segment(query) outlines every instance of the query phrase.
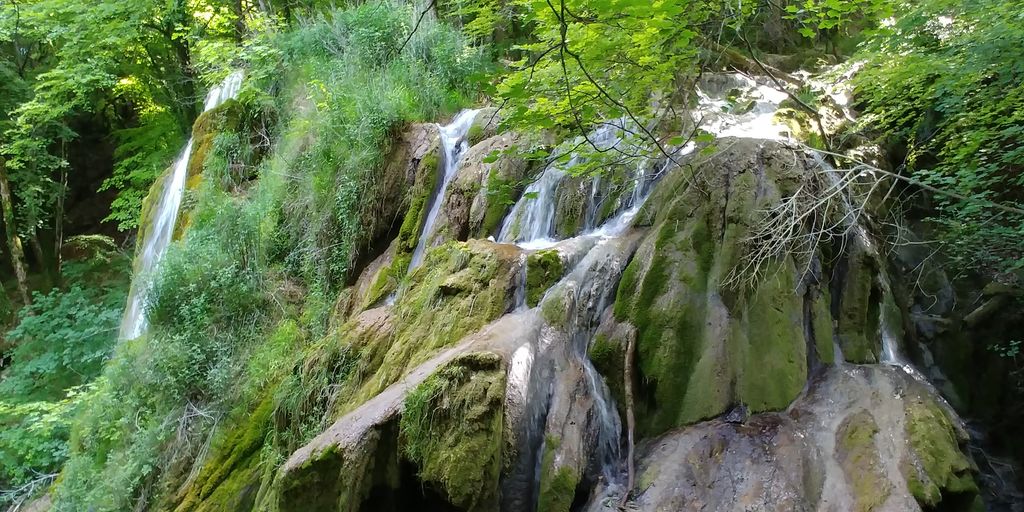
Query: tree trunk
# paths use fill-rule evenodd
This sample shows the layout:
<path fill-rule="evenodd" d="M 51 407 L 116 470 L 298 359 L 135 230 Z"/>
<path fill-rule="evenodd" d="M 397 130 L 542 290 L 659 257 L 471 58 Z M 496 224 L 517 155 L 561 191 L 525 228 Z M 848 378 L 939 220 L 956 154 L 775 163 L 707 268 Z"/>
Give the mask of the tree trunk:
<path fill-rule="evenodd" d="M 2 210 L 4 224 L 6 229 L 6 240 L 10 255 L 11 262 L 16 276 L 18 289 L 24 305 L 29 305 L 31 302 L 25 267 L 24 253 L 17 233 L 13 211 L 13 203 L 11 197 L 10 185 L 7 177 L 4 158 L 0 157 L 0 206 Z"/>
<path fill-rule="evenodd" d="M 242 43 L 246 30 L 246 25 L 242 0 L 234 0 L 232 3 L 232 7 L 236 17 L 235 22 L 235 36 L 238 43 Z"/>

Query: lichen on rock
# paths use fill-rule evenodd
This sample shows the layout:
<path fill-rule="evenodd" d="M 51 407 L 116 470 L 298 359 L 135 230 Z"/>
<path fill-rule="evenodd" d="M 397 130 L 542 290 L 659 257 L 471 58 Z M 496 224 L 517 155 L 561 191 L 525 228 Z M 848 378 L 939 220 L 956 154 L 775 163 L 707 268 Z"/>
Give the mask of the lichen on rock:
<path fill-rule="evenodd" d="M 874 419 L 868 411 L 861 411 L 847 417 L 840 425 L 836 433 L 836 449 L 838 461 L 853 492 L 856 512 L 870 512 L 884 503 L 893 489 L 881 467 L 882 463 L 878 453 L 875 438 L 879 431 Z"/>
<path fill-rule="evenodd" d="M 621 278 L 615 308 L 616 319 L 637 329 L 637 359 L 643 399 L 638 405 L 638 429 L 647 436 L 721 414 L 736 404 L 745 404 L 753 411 L 784 409 L 803 389 L 807 374 L 805 333 L 801 299 L 794 291 L 800 278 L 793 260 L 774 261 L 767 277 L 753 284 L 728 282 L 731 271 L 739 265 L 743 248 L 763 206 L 779 199 L 809 164 L 793 150 L 778 143 L 740 139 L 724 141 L 725 151 L 693 165 L 693 171 L 680 169 L 660 182 L 650 200 L 662 205 L 653 220 L 654 226 Z M 693 184 L 706 183 L 706 189 Z"/>
<path fill-rule="evenodd" d="M 906 408 L 906 433 L 913 453 L 902 462 L 901 469 L 913 495 L 923 507 L 935 507 L 946 498 L 952 498 L 959 495 L 973 496 L 979 491 L 972 475 L 972 464 L 960 447 L 961 442 L 946 412 L 937 402 L 918 399 L 910 402 Z"/>

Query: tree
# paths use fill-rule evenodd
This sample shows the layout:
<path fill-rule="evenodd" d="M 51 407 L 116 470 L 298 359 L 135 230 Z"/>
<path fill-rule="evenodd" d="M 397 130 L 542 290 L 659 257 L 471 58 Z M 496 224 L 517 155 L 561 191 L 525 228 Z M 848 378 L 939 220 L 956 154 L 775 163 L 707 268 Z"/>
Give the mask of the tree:
<path fill-rule="evenodd" d="M 1013 213 L 1024 206 L 1024 89 L 1024 66 L 1019 49 L 1024 45 L 1024 24 L 1019 3 L 982 0 L 973 3 L 930 0 L 923 2 L 900 2 L 895 10 L 899 15 L 870 39 L 860 57 L 865 65 L 855 78 L 860 105 L 867 113 L 862 122 L 876 130 L 901 153 L 900 169 L 925 184 L 956 194 L 931 196 L 932 211 L 930 218 L 937 226 L 948 255 L 958 261 L 958 268 L 994 273 L 1024 269 L 1024 216 Z"/>
<path fill-rule="evenodd" d="M 18 288 L 23 304 L 27 305 L 31 303 L 24 261 L 24 256 L 20 240 L 17 234 L 13 212 L 13 204 L 11 198 L 9 182 L 7 178 L 5 160 L 0 156 L 0 209 L 2 209 L 2 218 L 5 228 L 5 237 L 10 257 L 11 263 L 15 273 Z"/>

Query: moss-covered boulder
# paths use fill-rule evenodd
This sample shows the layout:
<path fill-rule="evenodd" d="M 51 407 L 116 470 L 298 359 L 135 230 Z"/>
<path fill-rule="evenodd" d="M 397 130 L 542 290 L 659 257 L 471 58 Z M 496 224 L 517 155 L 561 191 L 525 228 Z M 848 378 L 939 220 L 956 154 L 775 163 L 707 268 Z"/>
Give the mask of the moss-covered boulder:
<path fill-rule="evenodd" d="M 553 223 L 554 232 L 560 238 L 568 238 L 599 227 L 619 212 L 628 207 L 635 198 L 634 192 L 637 186 L 646 187 L 656 169 L 662 164 L 657 159 L 644 162 L 638 171 L 635 161 L 628 166 L 614 161 L 600 167 L 600 174 L 584 176 L 568 176 L 559 182 L 556 191 L 556 202 Z"/>
<path fill-rule="evenodd" d="M 866 246 L 863 238 L 854 233 L 847 237 L 847 252 L 839 257 L 836 272 L 837 282 L 833 285 L 838 291 L 838 303 L 834 305 L 836 316 L 836 339 L 845 359 L 850 362 L 863 363 L 871 363 L 880 361 L 881 347 L 881 318 L 884 295 L 880 279 L 880 270 L 877 256 Z"/>
<path fill-rule="evenodd" d="M 310 368 L 324 368 L 329 371 L 341 357 L 347 367 L 344 380 L 331 383 L 335 415 L 340 415 L 362 404 L 398 380 L 410 369 L 430 358 L 438 351 L 459 341 L 462 337 L 496 319 L 514 307 L 516 278 L 522 264 L 518 247 L 473 240 L 467 243 L 452 242 L 429 251 L 423 264 L 411 273 L 408 284 L 398 295 L 395 305 L 365 311 L 338 328 L 312 350 L 306 364 Z"/>
<path fill-rule="evenodd" d="M 419 468 L 418 476 L 425 482 L 436 484 L 443 490 L 448 502 L 464 511 L 484 511 L 497 510 L 499 482 L 506 451 L 503 432 L 506 371 L 503 358 L 495 353 L 469 353 L 453 361 L 418 386 L 405 400 L 401 420 L 401 444 L 405 453 Z"/>
<path fill-rule="evenodd" d="M 527 258 L 526 302 L 529 307 L 537 305 L 543 294 L 565 274 L 565 264 L 562 259 L 561 253 L 556 249 L 543 249 L 529 254 Z"/>
<path fill-rule="evenodd" d="M 467 133 L 467 139 L 470 145 L 473 146 L 480 142 L 499 134 L 500 130 L 500 126 L 503 118 L 498 107 L 484 107 L 479 110 L 476 115 L 472 124 Z"/>
<path fill-rule="evenodd" d="M 879 429 L 872 415 L 866 411 L 860 411 L 845 418 L 840 424 L 836 433 L 836 458 L 853 493 L 854 510 L 858 512 L 869 512 L 881 506 L 889 496 L 892 490 L 892 484 L 886 479 L 876 443 L 876 439 Z"/>
<path fill-rule="evenodd" d="M 505 214 L 525 187 L 532 163 L 523 157 L 529 144 L 528 139 L 512 132 L 488 138 L 472 146 L 461 159 L 456 176 L 448 187 L 438 218 L 431 244 L 436 245 L 449 240 L 465 240 L 469 238 L 484 238 L 497 234 Z"/>
<path fill-rule="evenodd" d="M 719 142 L 724 149 L 715 155 L 696 161 L 690 169 L 681 169 L 659 183 L 648 204 L 659 205 L 652 215 L 653 227 L 623 275 L 614 308 L 616 320 L 636 329 L 638 370 L 644 399 L 638 405 L 638 428 L 645 436 L 721 414 L 736 404 L 743 404 L 753 411 L 784 409 L 803 389 L 807 376 L 807 346 L 816 342 L 806 337 L 804 299 L 796 291 L 803 275 L 793 259 L 774 260 L 761 279 L 747 279 L 740 273 L 753 229 L 761 220 L 762 210 L 790 194 L 813 165 L 806 156 L 776 142 L 738 139 Z"/>
<path fill-rule="evenodd" d="M 758 413 L 745 418 L 733 415 L 670 431 L 637 447 L 636 476 L 629 507 L 636 510 L 779 510 L 812 511 L 816 510 L 873 511 L 933 510 L 974 511 L 977 492 L 965 452 L 958 444 L 955 424 L 928 386 L 894 366 L 869 365 L 826 368 L 787 411 Z"/>
<path fill-rule="evenodd" d="M 912 451 L 901 463 L 901 469 L 911 492 L 921 506 L 933 508 L 945 501 L 959 501 L 969 505 L 979 490 L 973 476 L 971 462 L 960 446 L 968 441 L 965 435 L 959 435 L 946 410 L 934 400 L 916 399 L 907 404 L 905 420 L 906 435 Z"/>

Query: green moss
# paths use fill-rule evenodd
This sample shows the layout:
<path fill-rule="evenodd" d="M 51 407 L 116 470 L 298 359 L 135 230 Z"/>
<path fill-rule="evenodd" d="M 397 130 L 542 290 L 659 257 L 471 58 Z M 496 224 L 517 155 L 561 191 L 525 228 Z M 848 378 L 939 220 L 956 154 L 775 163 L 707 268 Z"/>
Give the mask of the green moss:
<path fill-rule="evenodd" d="M 614 310 L 616 319 L 636 328 L 637 398 L 637 432 L 646 437 L 722 414 L 735 404 L 745 404 L 751 411 L 782 410 L 801 393 L 807 378 L 807 342 L 803 327 L 803 298 L 795 294 L 796 268 L 790 260 L 780 260 L 768 273 L 770 278 L 753 282 L 723 284 L 741 261 L 751 228 L 764 205 L 756 172 L 733 173 L 726 181 L 717 165 L 699 167 L 703 181 L 711 180 L 711 195 L 692 189 L 683 170 L 660 181 L 651 201 L 659 206 L 652 228 L 620 279 Z"/>
<path fill-rule="evenodd" d="M 871 363 L 878 362 L 881 349 L 879 331 L 879 317 L 881 297 L 881 291 L 876 284 L 877 266 L 873 258 L 862 250 L 855 247 L 848 260 L 848 266 L 841 295 L 836 333 L 844 358 L 848 361 L 856 363 Z"/>
<path fill-rule="evenodd" d="M 578 234 L 583 227 L 585 213 L 587 205 L 588 194 L 584 190 L 585 185 L 589 191 L 589 184 L 581 178 L 571 177 L 562 180 L 558 187 L 554 221 L 554 232 L 561 238 L 569 238 Z"/>
<path fill-rule="evenodd" d="M 569 512 L 575 494 L 575 490 L 581 478 L 579 472 L 570 467 L 564 466 L 556 467 L 556 455 L 561 445 L 561 438 L 549 435 L 544 439 L 544 451 L 541 461 L 540 487 L 537 512 Z"/>
<path fill-rule="evenodd" d="M 261 451 L 267 433 L 270 428 L 274 406 L 273 394 L 268 393 L 254 410 L 238 409 L 227 422 L 228 428 L 218 435 L 211 449 L 211 453 L 195 479 L 183 491 L 174 510 L 178 512 L 195 511 L 241 511 L 250 509 L 262 476 Z"/>
<path fill-rule="evenodd" d="M 240 128 L 242 118 L 244 114 L 242 105 L 237 100 L 229 99 L 217 107 L 203 113 L 197 118 L 193 125 L 192 137 L 193 141 L 192 153 L 189 160 L 187 177 L 192 178 L 201 174 L 204 165 L 214 145 L 214 140 L 218 134 L 235 132 Z"/>
<path fill-rule="evenodd" d="M 653 399 L 645 401 L 646 413 L 638 414 L 640 431 L 646 435 L 662 432 L 678 425 L 690 423 L 722 412 L 729 404 L 721 398 L 729 391 L 728 375 L 716 369 L 713 358 L 702 359 L 707 307 L 705 296 L 712 249 L 706 223 L 698 221 L 680 224 L 678 230 L 674 221 L 665 221 L 657 229 L 653 247 L 648 249 L 645 263 L 634 260 L 633 264 L 644 264 L 643 273 L 636 276 L 635 293 L 627 295 L 631 282 L 620 288 L 618 299 L 623 301 L 623 311 L 637 329 L 637 361 L 643 381 Z"/>
<path fill-rule="evenodd" d="M 621 186 L 617 186 L 610 189 L 608 194 L 602 198 L 602 202 L 600 208 L 597 213 L 596 224 L 600 225 L 612 217 L 616 212 L 620 206 L 620 202 L 623 194 L 627 189 Z"/>
<path fill-rule="evenodd" d="M 588 355 L 595 368 L 603 377 L 620 412 L 620 416 L 624 417 L 625 392 L 624 377 L 625 355 L 625 345 L 617 339 L 610 338 L 607 334 L 599 333 L 595 337 L 588 351 Z"/>
<path fill-rule="evenodd" d="M 514 202 L 514 198 L 518 196 L 524 188 L 520 182 L 501 178 L 496 169 L 492 168 L 489 172 L 487 186 L 487 206 L 480 230 L 472 235 L 477 238 L 485 238 L 492 235 L 497 235 L 503 220 L 509 208 Z"/>
<path fill-rule="evenodd" d="M 168 180 L 173 172 L 173 166 L 168 168 L 159 176 L 155 179 L 142 203 L 142 207 L 139 220 L 139 227 L 135 246 L 137 251 L 145 246 L 145 240 L 150 236 L 150 232 L 153 227 L 153 222 L 150 220 L 158 205 Z M 139 261 L 136 257 L 132 261 Z"/>
<path fill-rule="evenodd" d="M 569 512 L 580 477 L 577 472 L 567 467 L 561 467 L 556 470 L 554 475 L 549 478 L 542 478 L 541 487 L 538 504 L 537 512 Z"/>
<path fill-rule="evenodd" d="M 806 354 L 807 347 L 804 334 L 802 299 L 793 292 L 795 285 L 792 278 L 795 274 L 795 269 L 784 268 L 776 272 L 773 277 L 762 282 L 746 307 L 748 323 L 745 330 L 745 360 L 738 377 L 737 390 L 742 400 L 753 411 L 780 410 L 788 406 L 802 390 L 807 379 Z"/>
<path fill-rule="evenodd" d="M 847 417 L 836 432 L 836 457 L 852 489 L 856 512 L 870 512 L 884 503 L 891 493 L 892 485 L 885 477 L 875 442 L 875 437 L 879 430 L 875 420 L 868 411 L 863 410 Z"/>
<path fill-rule="evenodd" d="M 486 134 L 484 125 L 479 124 L 473 124 L 469 129 L 467 133 L 467 139 L 470 146 L 472 146 L 478 143 L 484 139 Z"/>
<path fill-rule="evenodd" d="M 545 295 L 540 305 L 542 317 L 549 325 L 560 328 L 566 326 L 568 319 L 567 304 L 565 294 L 560 291 L 557 293 L 550 293 Z"/>
<path fill-rule="evenodd" d="M 463 356 L 447 365 L 416 388 L 406 399 L 401 420 L 401 437 L 404 454 L 418 464 L 422 481 L 436 483 L 445 492 L 450 503 L 467 511 L 496 510 L 500 476 L 503 465 L 505 372 L 501 356 L 488 353 L 477 353 Z"/>
<path fill-rule="evenodd" d="M 534 251 L 527 258 L 527 276 L 526 295 L 527 305 L 531 307 L 535 306 L 547 290 L 563 277 L 565 269 L 559 251 L 553 249 Z"/>
<path fill-rule="evenodd" d="M 354 370 L 355 378 L 340 391 L 347 397 L 339 402 L 339 413 L 352 409 L 394 383 L 411 368 L 427 360 L 438 350 L 458 342 L 463 336 L 480 328 L 504 314 L 511 305 L 510 294 L 515 269 L 519 261 L 519 250 L 511 246 L 476 240 L 468 242 L 451 242 L 428 251 L 424 263 L 410 274 L 408 286 L 394 305 L 395 331 L 387 333 L 373 332 L 358 336 L 356 327 L 360 321 L 359 316 L 337 330 L 343 339 L 341 343 L 353 350 L 358 363 Z"/>
<path fill-rule="evenodd" d="M 438 148 L 435 147 L 422 158 L 418 165 L 417 180 L 411 193 L 409 207 L 404 216 L 397 239 L 397 249 L 390 265 L 379 272 L 363 301 L 364 306 L 375 303 L 398 289 L 399 283 L 406 274 L 411 260 L 411 256 L 417 246 L 423 223 L 425 219 L 439 170 Z"/>
<path fill-rule="evenodd" d="M 826 364 L 831 364 L 835 362 L 835 349 L 833 323 L 829 303 L 830 298 L 828 293 L 821 293 L 812 305 L 812 325 L 815 345 L 820 361 Z"/>
<path fill-rule="evenodd" d="M 977 495 L 978 489 L 971 473 L 971 466 L 968 458 L 960 449 L 951 421 L 944 410 L 934 400 L 924 400 L 919 398 L 910 402 L 906 407 L 905 428 L 914 456 L 901 464 L 901 470 L 914 497 L 923 507 L 936 507 L 947 495 Z"/>

